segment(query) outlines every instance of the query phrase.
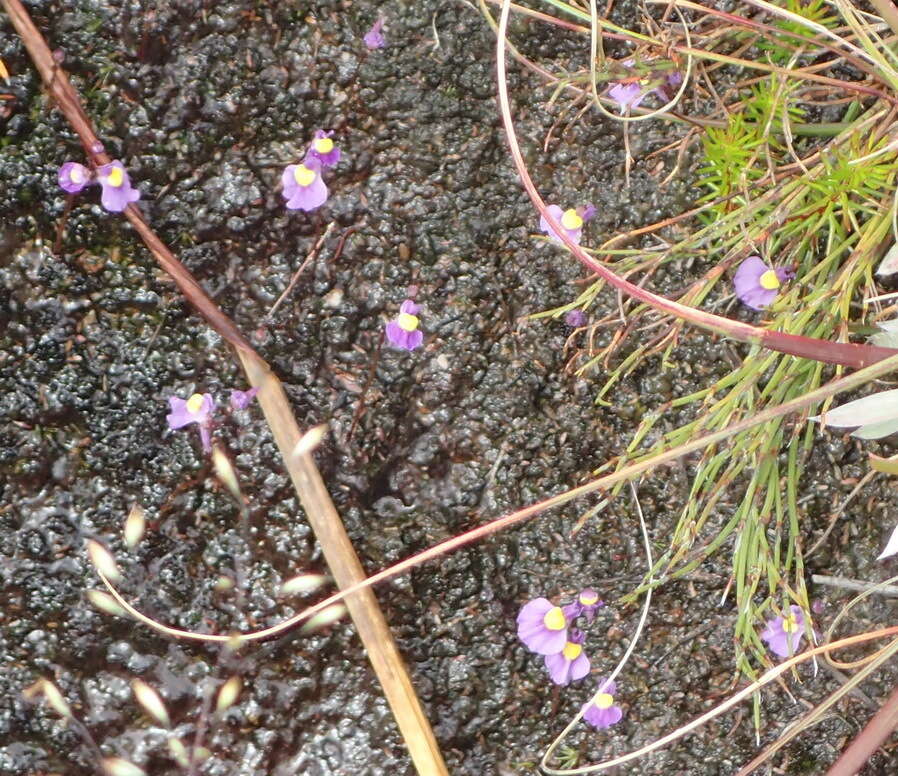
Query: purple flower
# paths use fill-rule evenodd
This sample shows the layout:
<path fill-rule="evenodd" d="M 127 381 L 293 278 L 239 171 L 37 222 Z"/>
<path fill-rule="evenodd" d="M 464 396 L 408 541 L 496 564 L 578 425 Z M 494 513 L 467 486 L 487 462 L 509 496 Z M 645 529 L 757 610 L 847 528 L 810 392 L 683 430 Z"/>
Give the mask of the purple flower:
<path fill-rule="evenodd" d="M 574 309 L 567 312 L 564 317 L 564 322 L 569 326 L 575 328 L 583 326 L 586 322 L 586 316 L 582 310 Z"/>
<path fill-rule="evenodd" d="M 609 87 L 608 96 L 617 103 L 622 114 L 628 113 L 634 108 L 638 107 L 647 95 L 654 92 L 658 97 L 666 102 L 670 99 L 668 88 L 676 88 L 684 81 L 682 76 L 677 70 L 671 70 L 659 84 L 660 72 L 634 80 L 620 81 Z M 633 67 L 633 60 L 626 60 L 622 64 L 627 67 Z"/>
<path fill-rule="evenodd" d="M 561 607 L 555 606 L 545 598 L 540 597 L 532 600 L 523 606 L 517 618 L 518 628 L 518 636 L 528 649 L 538 654 L 552 655 L 562 652 L 568 642 L 567 634 L 568 622 Z"/>
<path fill-rule="evenodd" d="M 58 169 L 58 181 L 61 188 L 67 192 L 73 194 L 80 193 L 85 187 L 91 183 L 93 177 L 91 172 L 88 168 L 81 164 L 76 162 L 66 162 Z"/>
<path fill-rule="evenodd" d="M 553 682 L 559 685 L 567 685 L 573 680 L 578 680 L 587 675 L 590 669 L 590 663 L 582 647 L 584 636 L 581 632 L 575 629 L 571 629 L 563 649 L 558 653 L 545 655 L 544 659 L 545 665 Z"/>
<path fill-rule="evenodd" d="M 307 159 L 311 157 L 318 160 L 321 166 L 327 167 L 336 165 L 339 161 L 341 157 L 341 151 L 336 147 L 331 137 L 333 131 L 327 132 L 320 130 L 316 130 L 314 137 L 307 154 Z"/>
<path fill-rule="evenodd" d="M 565 615 L 568 620 L 572 620 L 581 615 L 585 615 L 588 622 L 592 621 L 597 610 L 604 606 L 604 602 L 600 600 L 598 595 L 592 588 L 586 588 L 579 593 L 576 601 L 563 607 Z"/>
<path fill-rule="evenodd" d="M 560 224 L 572 241 L 579 244 L 584 222 L 595 216 L 596 208 L 592 205 L 586 205 L 576 209 L 571 208 L 563 212 L 559 205 L 548 205 L 546 209 Z M 554 239 L 560 241 L 560 237 L 550 225 L 545 217 L 541 214 L 540 223 L 541 231 Z"/>
<path fill-rule="evenodd" d="M 761 634 L 761 639 L 765 641 L 772 652 L 780 657 L 788 657 L 797 653 L 802 638 L 804 634 L 804 613 L 800 606 L 792 604 L 790 608 L 790 613 L 785 616 L 779 616 L 768 622 L 766 627 Z"/>
<path fill-rule="evenodd" d="M 186 400 L 175 397 L 169 397 L 171 411 L 166 418 L 170 429 L 174 430 L 192 423 L 198 424 L 204 451 L 208 453 L 211 449 L 211 418 L 216 404 L 211 394 L 203 394 L 195 393 Z"/>
<path fill-rule="evenodd" d="M 241 410 L 246 409 L 259 391 L 259 387 L 254 387 L 246 391 L 233 389 L 230 394 L 230 406 L 235 410 Z"/>
<path fill-rule="evenodd" d="M 418 329 L 419 321 L 417 315 L 420 307 L 408 298 L 401 304 L 399 316 L 386 324 L 386 338 L 394 346 L 412 351 L 423 343 L 423 333 Z"/>
<path fill-rule="evenodd" d="M 363 39 L 366 45 L 369 50 L 382 49 L 386 44 L 386 40 L 381 30 L 384 23 L 384 18 L 380 16 L 374 23 L 367 33 L 365 34 Z"/>
<path fill-rule="evenodd" d="M 639 81 L 618 82 L 609 89 L 608 96 L 617 103 L 621 113 L 626 113 L 639 106 L 648 93 Z"/>
<path fill-rule="evenodd" d="M 312 211 L 324 204 L 328 197 L 328 190 L 321 176 L 321 164 L 317 159 L 307 157 L 303 163 L 287 166 L 282 175 L 283 195 L 287 201 L 285 206 L 289 209 L 300 209 L 306 211 Z"/>
<path fill-rule="evenodd" d="M 102 188 L 101 203 L 104 208 L 111 212 L 121 212 L 131 203 L 140 199 L 140 192 L 131 186 L 129 176 L 122 163 L 118 159 L 97 169 L 97 177 Z"/>
<path fill-rule="evenodd" d="M 771 268 L 758 256 L 750 256 L 741 263 L 734 276 L 733 283 L 736 296 L 749 307 L 756 310 L 762 310 L 771 304 L 777 295 L 782 283 L 794 278 L 794 273 L 791 269 L 783 267 Z"/>
<path fill-rule="evenodd" d="M 612 681 L 607 681 L 599 679 L 599 689 L 593 697 L 583 707 L 583 718 L 590 724 L 599 729 L 608 728 L 621 720 L 623 715 L 621 708 L 613 704 L 613 696 L 616 691 L 616 684 Z"/>

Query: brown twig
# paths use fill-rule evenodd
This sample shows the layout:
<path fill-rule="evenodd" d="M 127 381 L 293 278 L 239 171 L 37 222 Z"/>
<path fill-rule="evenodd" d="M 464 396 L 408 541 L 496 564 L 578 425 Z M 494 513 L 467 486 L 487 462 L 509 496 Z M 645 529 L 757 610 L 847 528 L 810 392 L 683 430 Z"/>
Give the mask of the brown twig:
<path fill-rule="evenodd" d="M 337 222 L 332 221 L 327 227 L 310 252 L 300 266 L 295 272 L 286 288 L 269 310 L 265 317 L 265 322 L 270 322 L 274 313 L 282 303 L 290 294 L 307 266 L 313 261 L 318 254 L 325 240 Z"/>
<path fill-rule="evenodd" d="M 131 204 L 124 213 L 162 268 L 171 275 L 184 295 L 213 328 L 234 346 L 251 384 L 260 388 L 258 399 L 311 526 L 320 544 L 337 586 L 342 589 L 361 583 L 367 578 L 309 451 L 297 457 L 293 453 L 301 435 L 281 383 L 229 318 L 221 311 L 187 270 L 154 233 L 137 207 Z M 346 597 L 346 603 L 418 772 L 424 776 L 448 774 L 432 730 L 416 695 L 392 634 L 371 590 L 365 587 Z M 96 167 L 109 162 L 75 91 L 65 73 L 52 58 L 51 51 L 19 0 L 0 0 L 50 93 L 78 135 L 87 154 Z"/>
<path fill-rule="evenodd" d="M 827 772 L 827 776 L 853 776 L 858 773 L 878 747 L 888 738 L 898 725 L 898 687 L 896 687 L 883 705 L 871 719 Z"/>
<path fill-rule="evenodd" d="M 381 352 L 384 340 L 383 333 L 378 340 L 377 346 L 372 358 L 366 381 L 361 393 L 359 403 L 354 415 L 345 443 L 347 447 L 351 441 L 356 427 L 366 407 L 366 398 L 376 373 L 376 368 L 379 362 Z"/>

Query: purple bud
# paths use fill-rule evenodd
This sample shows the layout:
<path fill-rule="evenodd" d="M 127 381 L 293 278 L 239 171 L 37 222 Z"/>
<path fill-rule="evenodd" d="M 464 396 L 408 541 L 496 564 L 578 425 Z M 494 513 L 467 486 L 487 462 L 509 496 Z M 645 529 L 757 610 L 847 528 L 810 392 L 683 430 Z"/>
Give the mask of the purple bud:
<path fill-rule="evenodd" d="M 369 50 L 373 50 L 383 48 L 386 44 L 385 38 L 381 31 L 384 23 L 384 18 L 380 16 L 374 23 L 367 33 L 364 36 L 364 41 Z"/>
<path fill-rule="evenodd" d="M 246 409 L 260 390 L 258 387 L 254 387 L 246 391 L 243 391 L 235 389 L 231 391 L 230 398 L 230 405 L 235 410 L 241 410 Z"/>
<path fill-rule="evenodd" d="M 586 316 L 582 310 L 574 309 L 567 312 L 564 317 L 565 323 L 569 326 L 576 328 L 583 326 L 586 322 Z"/>
<path fill-rule="evenodd" d="M 76 162 L 66 162 L 58 169 L 58 182 L 61 188 L 68 193 L 73 194 L 80 193 L 85 187 L 91 183 L 93 179 L 93 175 L 87 167 Z"/>

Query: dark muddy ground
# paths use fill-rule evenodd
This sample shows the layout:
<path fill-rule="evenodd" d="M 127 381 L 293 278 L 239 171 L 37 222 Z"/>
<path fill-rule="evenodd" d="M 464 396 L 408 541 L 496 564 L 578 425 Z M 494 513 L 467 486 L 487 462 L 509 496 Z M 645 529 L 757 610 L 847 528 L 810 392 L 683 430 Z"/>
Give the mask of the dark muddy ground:
<path fill-rule="evenodd" d="M 580 272 L 564 254 L 531 238 L 537 222 L 511 170 L 496 112 L 491 32 L 465 4 L 436 2 L 205 3 L 31 2 L 29 8 L 53 47 L 59 47 L 110 152 L 127 163 L 151 224 L 267 357 L 285 383 L 300 424 L 328 422 L 332 432 L 318 459 L 365 567 L 371 572 L 516 507 L 568 488 L 625 446 L 635 411 L 691 389 L 697 374 L 725 369 L 726 345 L 688 335 L 675 359 L 705 368 L 659 381 L 654 362 L 620 385 L 611 411 L 593 405 L 596 385 L 562 373 L 567 328 L 560 322 L 522 323 L 522 316 L 571 300 Z M 215 655 L 94 612 L 82 595 L 97 583 L 82 548 L 86 537 L 99 537 L 117 550 L 132 598 L 171 624 L 220 630 L 272 623 L 292 612 L 273 598 L 279 579 L 324 566 L 256 406 L 222 423 L 215 434 L 233 453 L 252 503 L 251 594 L 243 615 L 212 586 L 243 551 L 236 511 L 215 487 L 194 433 L 166 430 L 167 396 L 244 387 L 227 348 L 187 307 L 123 220 L 100 211 L 95 192 L 76 199 L 59 253 L 52 249 L 66 200 L 54 181 L 59 163 L 82 156 L 65 119 L 48 104 L 14 34 L 3 20 L 0 54 L 12 73 L 0 160 L 0 476 L 0 774 L 93 773 L 91 761 L 76 735 L 45 709 L 28 706 L 20 692 L 40 675 L 54 678 L 107 753 L 134 759 L 152 774 L 174 774 L 161 731 L 139 715 L 127 683 L 137 675 L 162 691 L 185 737 L 197 718 L 201 680 L 215 670 Z M 591 692 L 592 683 L 556 691 L 515 637 L 514 617 L 525 600 L 594 585 L 609 602 L 633 588 L 644 567 L 633 509 L 623 500 L 571 539 L 583 502 L 416 571 L 378 591 L 453 774 L 492 776 L 534 772 L 533 761 Z M 312 637 L 294 635 L 244 656 L 244 697 L 212 733 L 209 774 L 406 774 L 412 771 L 352 628 L 345 623 Z M 719 604 L 729 574 L 725 555 L 656 595 L 643 644 L 618 681 L 626 719 L 607 734 L 580 731 L 574 739 L 586 759 L 639 746 L 711 706 L 734 680 L 731 599 Z M 511 85 L 532 171 L 551 200 L 599 204 L 588 241 L 680 211 L 696 194 L 685 176 L 661 192 L 657 163 L 636 162 L 630 189 L 624 189 L 621 132 L 594 114 L 541 144 L 557 115 L 543 107 L 550 93 L 513 68 Z M 757 750 L 748 706 L 626 773 L 730 774 Z M 808 570 L 879 579 L 886 572 L 870 563 L 896 512 L 888 490 L 866 489 Z M 330 177 L 332 199 L 314 215 L 286 212 L 277 188 L 280 173 L 319 127 L 336 129 L 345 158 Z M 816 537 L 866 466 L 858 446 L 836 439 L 818 447 L 803 491 L 808 533 Z M 778 760 L 784 774 L 820 774 L 888 690 L 888 682 L 852 699 Z M 384 349 L 355 437 L 347 436 L 382 328 L 413 284 L 418 286 L 427 347 L 412 354 Z M 596 676 L 611 669 L 627 645 L 638 611 L 613 605 L 602 614 L 588 637 Z M 671 527 L 688 480 L 676 469 L 644 483 L 640 495 L 659 549 Z M 259 323 L 330 219 L 338 222 L 332 239 L 266 331 Z M 582 62 L 582 43 L 516 21 L 514 31 L 536 55 Z M 774 688 L 764 697 L 764 739 L 769 740 L 806 706 Z M 135 553 L 123 550 L 120 524 L 134 501 L 147 508 L 152 530 Z M 637 158 L 669 140 L 665 125 L 652 122 L 632 138 Z M 368 54 L 360 39 L 380 10 L 387 19 L 388 48 Z M 825 670 L 792 687 L 797 698 L 818 699 L 835 683 Z M 887 622 L 892 607 L 876 602 L 856 625 Z M 898 756 L 880 754 L 865 774 L 894 773 Z M 824 624 L 842 598 L 822 590 Z M 334 260 L 337 241 L 352 228 L 341 256 Z"/>

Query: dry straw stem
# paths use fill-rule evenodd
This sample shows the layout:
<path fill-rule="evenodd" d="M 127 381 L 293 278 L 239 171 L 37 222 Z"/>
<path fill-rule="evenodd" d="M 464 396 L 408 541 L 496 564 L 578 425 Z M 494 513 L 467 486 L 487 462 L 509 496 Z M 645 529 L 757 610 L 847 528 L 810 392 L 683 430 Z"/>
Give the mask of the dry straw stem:
<path fill-rule="evenodd" d="M 301 436 L 281 383 L 232 322 L 215 304 L 191 275 L 153 232 L 136 206 L 130 205 L 124 213 L 161 267 L 173 277 L 181 291 L 213 328 L 235 347 L 251 385 L 260 388 L 258 399 L 301 502 L 338 587 L 347 588 L 364 581 L 366 576 L 311 455 L 290 456 Z M 448 773 L 430 725 L 425 715 L 386 621 L 370 588 L 364 588 L 347 597 L 346 603 L 418 772 L 424 776 L 438 776 Z M 92 151 L 98 139 L 74 89 L 65 74 L 54 61 L 50 50 L 19 0 L 0 0 L 27 49 L 48 90 L 79 136 L 86 153 L 96 166 L 112 161 L 105 153 Z"/>

